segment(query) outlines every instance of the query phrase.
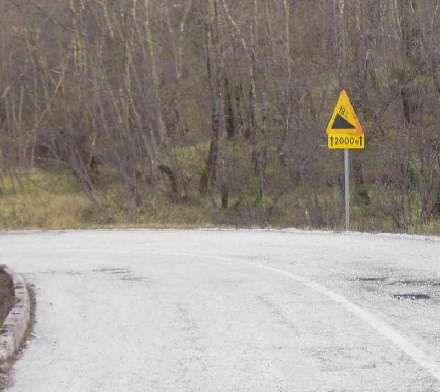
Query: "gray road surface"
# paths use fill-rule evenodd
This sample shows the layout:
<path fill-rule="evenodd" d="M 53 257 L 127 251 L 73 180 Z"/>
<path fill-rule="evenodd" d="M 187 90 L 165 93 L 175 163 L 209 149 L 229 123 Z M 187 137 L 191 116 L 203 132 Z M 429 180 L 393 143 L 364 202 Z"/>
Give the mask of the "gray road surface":
<path fill-rule="evenodd" d="M 371 391 L 428 392 L 440 390 L 440 239 L 423 237 L 290 231 L 220 231 L 216 230 L 170 231 L 129 230 L 125 231 L 82 231 L 27 233 L 0 233 L 0 261 L 22 273 L 27 281 L 35 285 L 38 300 L 35 338 L 15 366 L 10 392 L 50 392 L 249 391 L 254 392 Z M 423 295 L 426 299 L 399 299 L 410 293 Z"/>

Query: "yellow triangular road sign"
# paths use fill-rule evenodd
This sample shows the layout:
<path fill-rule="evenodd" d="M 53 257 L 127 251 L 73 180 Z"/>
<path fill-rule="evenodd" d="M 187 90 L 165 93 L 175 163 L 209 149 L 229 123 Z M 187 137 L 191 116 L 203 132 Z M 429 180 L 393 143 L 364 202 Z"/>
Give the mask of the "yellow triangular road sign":
<path fill-rule="evenodd" d="M 326 134 L 345 135 L 358 135 L 363 134 L 363 130 L 359 122 L 355 112 L 352 106 L 348 96 L 345 90 L 342 90 L 326 130 Z"/>

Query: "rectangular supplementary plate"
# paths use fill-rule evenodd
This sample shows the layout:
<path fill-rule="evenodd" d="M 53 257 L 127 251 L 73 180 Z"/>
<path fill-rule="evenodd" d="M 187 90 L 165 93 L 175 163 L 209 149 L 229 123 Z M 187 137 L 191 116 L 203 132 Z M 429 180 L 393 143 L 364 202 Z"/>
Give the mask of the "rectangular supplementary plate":
<path fill-rule="evenodd" d="M 357 135 L 350 135 L 338 134 L 340 135 L 332 134 L 328 134 L 328 149 L 365 149 L 365 134 Z"/>

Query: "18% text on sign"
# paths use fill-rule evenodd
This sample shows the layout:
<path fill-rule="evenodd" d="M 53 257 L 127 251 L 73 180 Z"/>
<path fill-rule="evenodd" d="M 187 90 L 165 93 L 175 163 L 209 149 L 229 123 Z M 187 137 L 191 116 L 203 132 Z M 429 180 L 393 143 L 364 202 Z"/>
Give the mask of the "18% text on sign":
<path fill-rule="evenodd" d="M 329 122 L 326 130 L 329 149 L 365 149 L 365 136 L 362 128 L 345 90 L 342 90 Z"/>

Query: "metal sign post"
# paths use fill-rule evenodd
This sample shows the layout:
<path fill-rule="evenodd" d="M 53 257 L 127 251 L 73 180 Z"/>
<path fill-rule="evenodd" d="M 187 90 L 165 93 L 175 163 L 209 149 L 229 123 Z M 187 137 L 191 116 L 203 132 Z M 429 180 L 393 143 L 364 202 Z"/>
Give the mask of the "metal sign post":
<path fill-rule="evenodd" d="M 344 156 L 345 176 L 345 213 L 346 223 L 345 225 L 346 231 L 350 231 L 350 199 L 349 178 L 349 150 L 345 148 L 344 152 Z"/>
<path fill-rule="evenodd" d="M 326 130 L 328 142 L 328 148 L 331 150 L 344 150 L 345 182 L 345 227 L 346 231 L 350 231 L 350 198 L 349 175 L 349 149 L 365 149 L 365 136 L 361 125 L 358 119 L 345 90 L 342 90 L 337 103 L 334 109 Z"/>

